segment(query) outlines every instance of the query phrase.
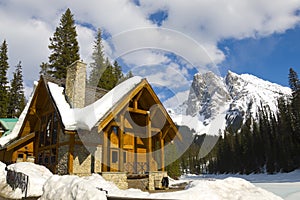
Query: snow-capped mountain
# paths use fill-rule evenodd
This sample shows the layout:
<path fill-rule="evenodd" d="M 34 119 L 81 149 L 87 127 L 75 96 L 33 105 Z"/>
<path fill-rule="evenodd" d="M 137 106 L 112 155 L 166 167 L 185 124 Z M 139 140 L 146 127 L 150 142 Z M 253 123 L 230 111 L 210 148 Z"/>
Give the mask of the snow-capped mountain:
<path fill-rule="evenodd" d="M 256 113 L 261 106 L 269 106 L 271 111 L 276 112 L 277 110 L 277 99 L 281 96 L 289 97 L 292 94 L 290 88 L 281 86 L 277 84 L 266 81 L 249 74 L 245 74 L 239 75 L 230 71 L 224 78 L 218 76 L 211 72 L 208 72 L 204 74 L 195 74 L 189 93 L 188 98 L 179 107 L 168 109 L 173 120 L 179 125 L 185 125 L 195 130 L 196 133 L 201 134 L 205 133 L 214 135 L 225 129 L 226 126 L 230 126 L 238 128 L 244 121 L 247 114 L 249 114 L 254 118 L 256 118 Z"/>

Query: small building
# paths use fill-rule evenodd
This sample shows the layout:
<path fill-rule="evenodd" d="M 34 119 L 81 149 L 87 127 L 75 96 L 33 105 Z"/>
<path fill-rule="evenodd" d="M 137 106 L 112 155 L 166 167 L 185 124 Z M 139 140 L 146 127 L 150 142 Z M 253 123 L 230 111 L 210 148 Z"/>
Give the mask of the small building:
<path fill-rule="evenodd" d="M 18 120 L 18 118 L 0 118 L 0 137 L 9 135 L 14 127 Z"/>
<path fill-rule="evenodd" d="M 166 176 L 165 167 L 165 146 L 173 144 L 173 140 L 182 139 L 175 125 L 147 80 L 139 77 L 134 77 L 123 82 L 110 91 L 105 91 L 86 87 L 86 64 L 78 61 L 68 67 L 66 81 L 59 81 L 41 76 L 39 82 L 35 84 L 34 90 L 27 104 L 11 134 L 0 139 L 0 160 L 7 163 L 22 161 L 31 161 L 46 166 L 54 173 L 63 174 L 89 175 L 93 173 L 100 173 L 106 179 L 115 182 L 120 188 L 127 189 L 127 176 L 146 175 L 149 179 L 147 187 L 152 190 L 156 187 L 161 187 L 159 180 Z M 94 102 L 89 99 L 96 98 Z M 22 156 L 20 152 L 25 152 Z"/>

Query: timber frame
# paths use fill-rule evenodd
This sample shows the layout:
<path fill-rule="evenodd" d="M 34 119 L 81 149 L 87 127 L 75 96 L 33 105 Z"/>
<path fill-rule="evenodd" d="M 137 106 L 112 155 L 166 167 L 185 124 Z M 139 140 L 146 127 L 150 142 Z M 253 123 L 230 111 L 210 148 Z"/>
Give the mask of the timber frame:
<path fill-rule="evenodd" d="M 103 161 L 102 172 L 115 171 L 124 172 L 135 174 L 139 174 L 151 171 L 156 171 L 160 170 L 164 171 L 165 167 L 165 161 L 164 148 L 165 144 L 171 142 L 177 136 L 179 140 L 181 137 L 175 125 L 162 105 L 149 83 L 144 79 L 110 111 L 98 125 L 98 131 L 102 137 L 103 145 Z"/>
<path fill-rule="evenodd" d="M 60 115 L 60 111 L 56 105 L 48 86 L 48 81 L 45 77 L 41 76 L 30 102 L 28 110 L 25 116 L 17 138 L 6 145 L 0 151 L 0 160 L 6 163 L 13 163 L 19 161 L 31 161 L 45 166 L 50 169 L 53 173 L 62 174 L 77 174 L 85 175 L 93 173 L 116 172 L 123 172 L 129 174 L 141 174 L 153 171 L 165 171 L 165 146 L 176 139 L 181 140 L 181 136 L 172 120 L 147 80 L 143 79 L 114 105 L 109 110 L 98 122 L 96 126 L 90 131 L 84 130 L 66 130 Z M 87 136 L 90 134 L 94 137 L 84 141 L 80 135 L 83 133 Z"/>

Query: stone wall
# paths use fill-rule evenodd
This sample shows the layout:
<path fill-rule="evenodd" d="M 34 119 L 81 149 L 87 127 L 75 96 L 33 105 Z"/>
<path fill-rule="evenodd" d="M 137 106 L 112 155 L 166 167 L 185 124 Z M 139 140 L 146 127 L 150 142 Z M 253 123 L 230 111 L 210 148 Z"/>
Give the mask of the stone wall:
<path fill-rule="evenodd" d="M 92 156 L 90 152 L 82 145 L 75 145 L 74 147 L 74 151 L 73 170 L 73 174 L 74 174 L 81 176 L 89 175 L 91 174 L 92 162 Z"/>
<path fill-rule="evenodd" d="M 70 138 L 70 135 L 66 134 L 65 134 L 60 128 L 58 132 L 60 133 L 58 133 L 59 137 L 59 143 L 68 142 L 69 142 Z"/>
<path fill-rule="evenodd" d="M 155 190 L 156 188 L 159 189 L 163 189 L 161 180 L 162 182 L 163 177 L 168 177 L 167 172 L 165 171 L 151 171 L 153 172 L 149 172 L 149 184 L 148 189 L 151 190 Z"/>
<path fill-rule="evenodd" d="M 124 189 L 122 190 L 128 189 L 128 187 L 127 176 L 125 172 L 102 172 L 102 176 L 105 180 L 113 182 L 119 189 Z"/>
<path fill-rule="evenodd" d="M 75 61 L 74 63 L 67 67 L 66 84 L 66 94 L 68 98 L 69 102 L 72 106 L 74 108 L 83 108 L 85 105 L 85 97 L 86 77 L 86 64 L 79 61 Z"/>
<path fill-rule="evenodd" d="M 65 146 L 60 146 L 58 149 L 58 156 L 57 173 L 60 175 L 64 175 L 68 174 L 68 158 L 69 146 L 67 145 L 63 145 Z"/>

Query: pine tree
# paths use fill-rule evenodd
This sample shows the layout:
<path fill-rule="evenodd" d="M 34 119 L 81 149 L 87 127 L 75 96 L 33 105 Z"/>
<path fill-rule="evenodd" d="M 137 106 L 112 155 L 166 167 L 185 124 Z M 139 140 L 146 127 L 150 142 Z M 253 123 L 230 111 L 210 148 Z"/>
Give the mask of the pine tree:
<path fill-rule="evenodd" d="M 0 117 L 7 117 L 8 96 L 8 85 L 7 87 L 8 82 L 7 75 L 7 71 L 9 67 L 8 60 L 7 51 L 7 44 L 5 40 L 4 40 L 0 48 Z"/>
<path fill-rule="evenodd" d="M 111 90 L 115 85 L 114 86 L 113 73 L 113 67 L 110 63 L 108 59 L 107 58 L 105 63 L 106 67 L 100 78 L 99 77 L 98 87 L 108 90 Z"/>
<path fill-rule="evenodd" d="M 107 66 L 106 63 L 105 55 L 104 54 L 104 50 L 102 42 L 102 34 L 100 29 L 98 29 L 94 43 L 94 50 L 92 56 L 93 61 L 90 65 L 91 71 L 89 77 L 89 84 L 93 86 L 98 86 L 99 80 L 100 78 L 103 74 Z"/>
<path fill-rule="evenodd" d="M 23 82 L 22 69 L 21 62 L 19 62 L 14 73 L 13 74 L 13 78 L 11 81 L 11 86 L 9 96 L 9 103 L 10 101 L 8 108 L 8 117 L 12 118 L 15 117 L 19 117 L 25 106 L 25 100 Z"/>
<path fill-rule="evenodd" d="M 300 84 L 299 79 L 297 73 L 292 69 L 294 68 L 290 68 L 289 71 L 289 84 L 291 89 L 293 93 L 293 94 L 299 92 L 300 88 Z"/>
<path fill-rule="evenodd" d="M 118 63 L 117 61 L 114 61 L 113 68 L 113 74 L 114 84 L 117 85 L 120 81 L 121 80 L 122 80 L 124 76 L 122 72 L 122 68 Z"/>
<path fill-rule="evenodd" d="M 166 157 L 165 155 L 166 163 L 171 163 L 167 166 L 166 167 L 166 171 L 167 171 L 169 176 L 175 179 L 176 179 L 181 175 L 180 170 L 180 160 L 178 158 L 178 154 L 177 150 L 176 143 L 172 144 L 170 144 L 166 146 L 165 147 L 165 151 Z"/>
<path fill-rule="evenodd" d="M 108 59 L 109 58 L 107 58 L 105 63 L 106 67 L 100 78 L 99 77 L 98 87 L 108 90 L 110 90 L 113 88 L 124 79 L 123 76 L 122 69 L 119 65 L 117 61 L 115 61 L 113 65 L 111 65 Z"/>
<path fill-rule="evenodd" d="M 47 75 L 48 75 L 49 68 L 49 64 L 44 62 L 42 62 L 42 64 L 40 66 L 40 70 L 39 74 L 44 76 Z"/>
<path fill-rule="evenodd" d="M 292 105 L 293 113 L 292 111 L 293 117 L 293 123 L 294 133 L 298 135 L 298 140 L 300 143 L 300 82 L 297 73 L 291 68 L 290 67 L 289 76 L 289 84 L 292 91 Z"/>
<path fill-rule="evenodd" d="M 73 14 L 71 12 L 69 8 L 68 8 L 61 18 L 60 23 L 55 32 L 52 38 L 50 38 L 50 45 L 48 46 L 52 53 L 49 57 L 49 72 L 53 77 L 58 78 L 66 78 L 66 68 L 71 64 L 76 61 L 80 59 L 79 52 L 79 48 L 77 40 L 77 36 L 75 22 L 73 18 Z"/>

